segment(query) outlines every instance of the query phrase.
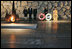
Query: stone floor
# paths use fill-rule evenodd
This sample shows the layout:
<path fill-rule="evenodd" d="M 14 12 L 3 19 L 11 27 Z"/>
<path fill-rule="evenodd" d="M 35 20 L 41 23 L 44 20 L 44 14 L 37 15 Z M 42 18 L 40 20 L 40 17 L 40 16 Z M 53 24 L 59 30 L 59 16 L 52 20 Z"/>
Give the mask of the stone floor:
<path fill-rule="evenodd" d="M 43 21 L 39 21 L 37 22 L 36 22 L 38 26 L 36 29 L 1 29 L 1 48 L 71 48 L 71 22 L 59 22 L 61 21 L 55 22 L 51 22 Z"/>

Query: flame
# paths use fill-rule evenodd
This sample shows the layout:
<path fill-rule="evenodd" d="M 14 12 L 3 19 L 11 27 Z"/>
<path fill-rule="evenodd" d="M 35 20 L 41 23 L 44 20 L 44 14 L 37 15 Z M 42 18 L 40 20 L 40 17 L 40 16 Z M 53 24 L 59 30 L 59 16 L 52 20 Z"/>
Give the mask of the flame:
<path fill-rule="evenodd" d="M 15 17 L 13 16 L 11 16 L 10 20 L 12 21 L 10 22 L 15 22 Z"/>

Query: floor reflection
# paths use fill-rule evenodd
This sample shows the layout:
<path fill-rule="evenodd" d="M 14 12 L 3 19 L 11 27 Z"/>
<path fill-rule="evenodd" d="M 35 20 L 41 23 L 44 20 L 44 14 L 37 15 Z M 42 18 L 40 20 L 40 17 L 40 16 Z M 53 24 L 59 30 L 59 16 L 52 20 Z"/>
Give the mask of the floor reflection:
<path fill-rule="evenodd" d="M 42 30 L 46 30 L 44 29 L 46 26 L 45 22 L 41 21 L 42 27 L 41 25 Z"/>
<path fill-rule="evenodd" d="M 1 42 L 2 40 L 1 45 L 2 48 L 8 47 L 6 48 L 65 48 L 69 47 L 70 49 L 71 45 L 70 46 L 71 42 L 70 39 L 71 41 L 71 23 L 67 23 L 61 22 L 63 23 L 57 22 L 49 22 L 41 21 L 43 22 L 38 22 L 38 28 L 34 30 L 30 29 L 1 29 Z"/>
<path fill-rule="evenodd" d="M 52 26 L 52 22 L 46 22 L 46 31 L 47 33 L 51 33 Z"/>
<path fill-rule="evenodd" d="M 11 34 L 10 37 L 9 41 L 10 43 L 10 48 L 17 48 L 15 46 L 16 38 L 14 34 Z"/>
<path fill-rule="evenodd" d="M 1 34 L 9 35 L 10 33 L 10 35 L 13 34 L 17 35 L 21 35 L 32 34 L 30 32 L 34 31 L 33 32 L 36 30 L 28 29 L 1 29 L 2 34 L 1 32 Z"/>
<path fill-rule="evenodd" d="M 57 33 L 58 26 L 58 22 L 53 22 L 52 26 L 53 32 L 53 33 Z"/>

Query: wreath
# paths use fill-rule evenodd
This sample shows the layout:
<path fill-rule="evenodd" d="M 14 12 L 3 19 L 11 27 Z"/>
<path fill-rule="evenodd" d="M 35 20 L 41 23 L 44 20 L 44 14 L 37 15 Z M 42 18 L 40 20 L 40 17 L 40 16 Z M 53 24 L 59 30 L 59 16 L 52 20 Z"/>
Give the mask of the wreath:
<path fill-rule="evenodd" d="M 46 18 L 45 15 L 46 14 L 40 13 L 39 15 L 39 19 L 42 20 L 44 20 Z"/>
<path fill-rule="evenodd" d="M 46 15 L 46 20 L 50 21 L 52 17 L 53 16 L 49 13 L 47 14 Z"/>

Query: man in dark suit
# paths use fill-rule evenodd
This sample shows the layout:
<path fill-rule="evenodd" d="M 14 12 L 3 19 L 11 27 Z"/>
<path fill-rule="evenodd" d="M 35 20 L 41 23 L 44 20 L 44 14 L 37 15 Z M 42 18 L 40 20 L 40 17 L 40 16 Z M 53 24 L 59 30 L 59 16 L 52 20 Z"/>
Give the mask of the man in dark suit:
<path fill-rule="evenodd" d="M 27 17 L 28 12 L 26 6 L 25 9 L 23 11 L 25 17 Z"/>
<path fill-rule="evenodd" d="M 32 8 L 30 6 L 28 9 L 29 16 L 29 20 L 32 20 Z"/>
<path fill-rule="evenodd" d="M 36 20 L 37 13 L 37 9 L 35 8 L 34 7 L 33 12 L 34 20 Z"/>

